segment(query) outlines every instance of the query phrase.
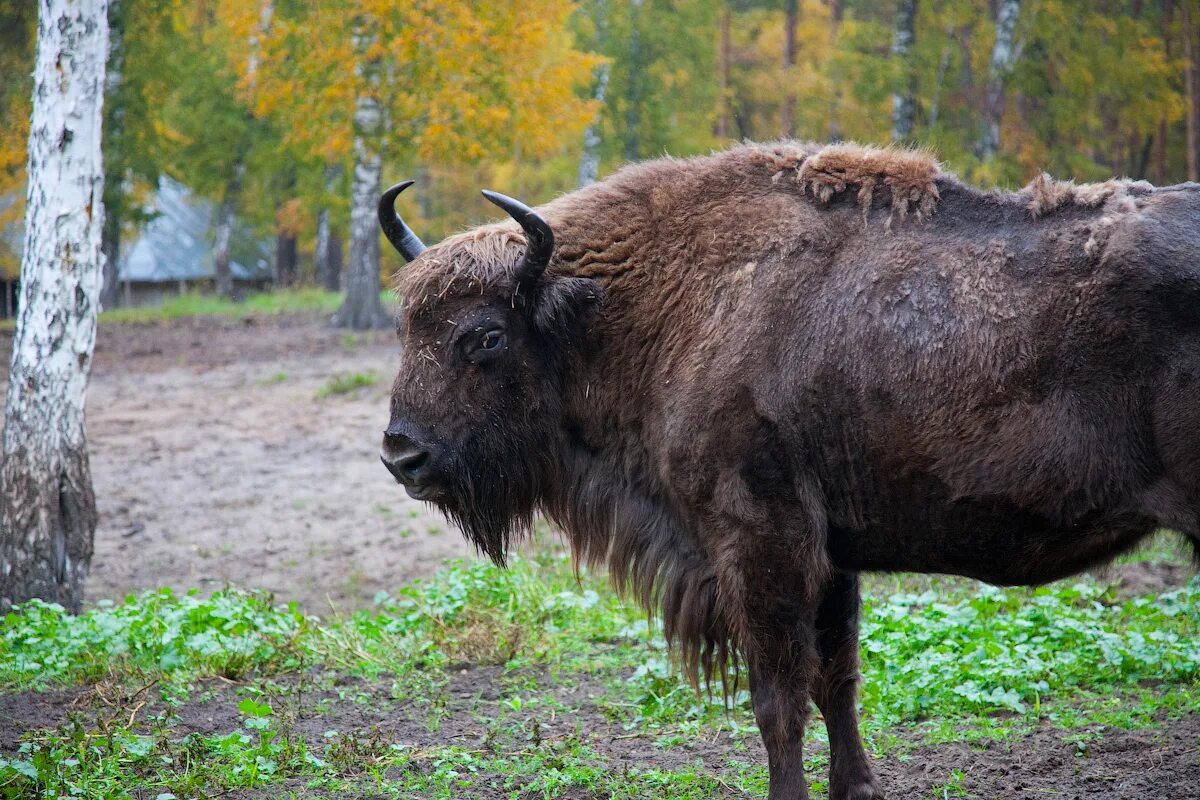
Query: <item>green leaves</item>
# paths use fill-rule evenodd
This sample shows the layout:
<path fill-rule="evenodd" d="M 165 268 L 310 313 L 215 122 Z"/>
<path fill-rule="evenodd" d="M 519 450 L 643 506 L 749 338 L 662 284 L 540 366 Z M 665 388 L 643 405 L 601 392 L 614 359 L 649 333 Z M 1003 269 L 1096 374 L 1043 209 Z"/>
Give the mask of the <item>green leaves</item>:
<path fill-rule="evenodd" d="M 20 752 L 0 762 L 0 798 L 27 798 L 31 791 L 92 798 L 167 795 L 190 798 L 202 790 L 271 786 L 285 780 L 341 791 L 362 781 L 379 781 L 402 796 L 460 797 L 483 785 L 550 798 L 581 791 L 616 797 L 709 798 L 722 780 L 748 791 L 764 791 L 762 765 L 713 773 L 703 769 L 616 769 L 586 731 L 545 741 L 538 723 L 549 715 L 601 717 L 614 726 L 595 736 L 647 738 L 666 750 L 720 733 L 736 740 L 755 735 L 748 691 L 736 691 L 727 712 L 720 699 L 696 695 L 671 662 L 660 634 L 637 605 L 618 599 L 602 574 L 576 573 L 564 555 L 516 560 L 507 572 L 484 562 L 459 563 L 392 595 L 381 594 L 373 608 L 324 622 L 251 593 L 224 590 L 208 598 L 154 591 L 72 617 L 53 604 L 29 603 L 0 621 L 0 687 L 7 691 L 77 682 L 126 687 L 123 703 L 137 711 L 150 686 L 159 685 L 164 712 L 154 717 L 121 707 L 92 727 L 77 719 L 31 734 Z M 912 735 L 960 739 L 969 734 L 1004 735 L 1044 720 L 1094 739 L 1096 724 L 1146 728 L 1165 714 L 1188 713 L 1200 684 L 1200 581 L 1161 595 L 1123 597 L 1089 580 L 1034 589 L 998 589 L 963 581 L 934 581 L 937 591 L 871 591 L 899 579 L 868 580 L 862 619 L 862 703 L 867 736 L 877 744 Z M 345 705 L 386 699 L 436 720 L 445 710 L 449 665 L 458 673 L 468 665 L 501 664 L 493 673 L 495 701 L 474 700 L 489 736 L 472 748 L 450 740 L 418 748 L 359 727 L 305 741 L 295 720 L 330 701 L 305 688 L 314 677 L 334 695 Z M 212 702 L 227 703 L 212 732 L 178 726 L 191 708 Z M 809 766 L 823 771 L 827 750 L 815 746 Z M 225 681 L 198 679 L 239 674 L 236 691 Z"/>
<path fill-rule="evenodd" d="M 1022 713 L 1048 696 L 1067 697 L 1075 689 L 1132 689 L 1142 681 L 1193 682 L 1200 676 L 1200 586 L 1195 585 L 1155 598 L 1118 599 L 1090 582 L 1031 590 L 983 588 L 954 602 L 931 592 L 920 595 L 897 594 L 883 599 L 869 598 L 864 608 L 862 631 L 863 706 L 886 725 L 933 716 L 951 716 L 999 710 Z"/>
<path fill-rule="evenodd" d="M 294 608 L 273 607 L 265 596 L 235 591 L 220 591 L 205 599 L 193 592 L 181 597 L 166 589 L 128 598 L 121 604 L 104 603 L 79 617 L 67 614 L 61 606 L 34 600 L 6 616 L 0 626 L 0 685 L 9 690 L 99 678 L 113 671 L 160 672 L 185 678 L 199 673 L 235 677 L 249 670 L 266 670 L 283 667 L 294 654 L 292 644 L 308 627 L 311 622 Z"/>

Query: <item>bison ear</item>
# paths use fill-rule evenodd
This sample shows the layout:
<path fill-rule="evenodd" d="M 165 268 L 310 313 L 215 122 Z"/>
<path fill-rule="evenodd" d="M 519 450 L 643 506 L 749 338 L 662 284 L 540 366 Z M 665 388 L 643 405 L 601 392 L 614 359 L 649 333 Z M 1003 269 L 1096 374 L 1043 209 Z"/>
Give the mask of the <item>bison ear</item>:
<path fill-rule="evenodd" d="M 603 300 L 603 289 L 596 281 L 585 278 L 548 275 L 538 282 L 533 298 L 532 310 L 534 327 L 544 336 L 561 341 L 572 341 L 582 336 L 595 317 Z"/>

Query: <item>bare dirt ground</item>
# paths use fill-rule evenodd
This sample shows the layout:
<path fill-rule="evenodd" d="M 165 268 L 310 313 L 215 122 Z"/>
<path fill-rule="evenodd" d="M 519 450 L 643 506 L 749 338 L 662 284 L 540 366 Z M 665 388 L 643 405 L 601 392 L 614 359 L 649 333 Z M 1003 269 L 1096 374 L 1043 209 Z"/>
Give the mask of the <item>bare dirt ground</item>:
<path fill-rule="evenodd" d="M 447 559 L 472 555 L 460 535 L 439 516 L 406 496 L 377 460 L 380 433 L 387 423 L 387 396 L 397 359 L 393 333 L 351 334 L 330 329 L 315 314 L 244 319 L 196 318 L 157 324 L 102 324 L 88 397 L 87 424 L 99 520 L 88 592 L 90 601 L 162 586 L 211 590 L 228 584 L 265 589 L 319 614 L 332 603 L 342 610 L 369 604 L 374 595 L 437 569 Z M 379 376 L 375 385 L 321 398 L 321 390 L 332 377 L 354 373 Z M 0 343 L 6 365 L 11 332 Z"/>
<path fill-rule="evenodd" d="M 283 733 L 303 739 L 312 752 L 322 752 L 336 730 L 345 749 L 365 767 L 394 744 L 417 755 L 407 769 L 419 772 L 431 770 L 438 749 L 452 744 L 481 756 L 541 753 L 552 761 L 555 753 L 580 743 L 606 758 L 609 769 L 691 770 L 715 776 L 744 764 L 765 764 L 766 754 L 757 735 L 735 736 L 723 732 L 671 747 L 657 746 L 654 731 L 630 732 L 588 698 L 604 694 L 602 685 L 590 686 L 587 679 L 555 686 L 556 699 L 571 712 L 552 719 L 541 713 L 511 715 L 511 707 L 502 703 L 504 676 L 500 667 L 477 666 L 453 672 L 440 697 L 436 724 L 410 704 L 392 699 L 386 687 L 347 677 L 332 687 L 289 688 L 288 694 L 276 699 Z M 1177 719 L 1164 719 L 1156 730 L 1105 730 L 1102 738 L 1082 750 L 1070 734 L 1045 723 L 1024 738 L 1003 742 L 921 744 L 917 734 L 899 731 L 894 754 L 872 761 L 889 800 L 1046 800 L 1196 800 L 1200 795 L 1200 713 Z M 115 712 L 95 690 L 0 694 L 0 753 L 13 753 L 28 730 L 59 725 L 74 717 L 91 730 L 111 727 Z M 172 734 L 222 735 L 240 727 L 237 685 L 213 680 L 195 691 L 196 700 L 178 709 L 178 723 Z M 482 800 L 541 797 L 541 792 L 520 792 L 510 776 L 486 767 L 472 772 L 470 796 Z M 281 796 L 278 787 L 221 794 L 239 800 L 265 800 Z M 289 797 L 326 798 L 325 792 L 306 790 L 303 778 L 286 784 Z M 715 797 L 751 800 L 752 795 L 724 784 Z M 373 779 L 364 778 L 361 791 L 343 797 L 377 798 Z M 601 794 L 569 789 L 563 800 L 602 800 Z M 149 719 L 163 710 L 155 704 L 142 709 L 142 719 Z M 827 745 L 810 739 L 809 752 L 827 751 Z M 824 769 L 811 774 L 809 779 L 824 780 Z M 554 685 L 554 677 L 540 674 L 538 679 Z M 493 723 L 507 716 L 508 729 Z M 384 777 L 398 779 L 390 767 Z"/>

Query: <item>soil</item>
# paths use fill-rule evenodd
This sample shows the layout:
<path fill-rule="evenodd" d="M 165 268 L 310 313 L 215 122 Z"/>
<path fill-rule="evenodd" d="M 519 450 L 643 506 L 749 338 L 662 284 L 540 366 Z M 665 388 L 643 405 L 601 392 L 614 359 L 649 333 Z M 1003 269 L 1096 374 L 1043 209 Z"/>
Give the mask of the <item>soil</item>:
<path fill-rule="evenodd" d="M 388 417 L 388 390 L 397 365 L 393 333 L 351 334 L 329 328 L 320 317 L 302 314 L 270 317 L 182 319 L 160 324 L 104 324 L 99 331 L 87 409 L 87 428 L 99 521 L 87 594 L 92 601 L 163 586 L 212 590 L 228 584 L 263 589 L 316 613 L 368 605 L 375 594 L 436 570 L 447 559 L 473 555 L 461 536 L 423 504 L 410 500 L 378 462 L 379 439 Z M 334 376 L 358 373 L 378 375 L 377 384 L 345 394 L 318 397 L 323 386 Z M 10 330 L 0 340 L 0 363 L 8 364 Z"/>
<path fill-rule="evenodd" d="M 499 667 L 478 666 L 453 670 L 438 702 L 436 723 L 425 705 L 419 713 L 410 704 L 392 699 L 387 681 L 375 684 L 344 677 L 332 683 L 318 675 L 307 676 L 312 686 L 289 685 L 287 694 L 273 700 L 277 728 L 306 741 L 310 751 L 337 759 L 342 772 L 365 768 L 394 743 L 416 753 L 411 769 L 424 769 L 420 751 L 449 745 L 501 755 L 571 745 L 577 740 L 606 758 L 611 769 L 652 767 L 664 771 L 699 769 L 716 777 L 737 763 L 765 764 L 765 754 L 757 736 L 733 737 L 724 732 L 670 748 L 658 747 L 651 733 L 628 732 L 591 699 L 605 691 L 582 677 L 578 683 L 555 684 L 554 699 L 569 711 L 553 716 L 507 712 L 508 730 L 520 732 L 513 738 L 493 738 L 487 722 L 507 716 L 500 703 L 503 679 Z M 1076 743 L 1080 730 L 1070 734 L 1047 724 L 1017 741 L 920 745 L 913 734 L 901 732 L 890 748 L 894 755 L 874 759 L 874 769 L 890 800 L 925 800 L 950 797 L 983 800 L 1190 800 L 1200 797 L 1200 713 L 1177 719 L 1166 719 L 1154 730 L 1107 730 L 1084 748 Z M 0 754 L 12 754 L 24 732 L 60 725 L 70 717 L 94 731 L 109 717 L 127 722 L 127 708 L 138 698 L 113 696 L 93 687 L 72 692 L 24 692 L 0 697 Z M 195 687 L 190 701 L 177 710 L 172 736 L 225 734 L 240 727 L 238 685 L 216 680 Z M 471 795 L 482 800 L 510 798 L 512 789 L 500 790 L 509 775 L 477 773 Z M 222 795 L 235 798 L 280 797 L 281 787 Z M 145 720 L 164 711 L 156 701 L 137 708 L 138 719 Z M 285 788 L 299 798 L 315 798 L 299 779 Z M 744 798 L 751 796 L 727 786 L 717 797 Z M 566 800 L 599 800 L 585 793 L 567 794 Z M 536 675 L 537 680 L 554 683 L 552 676 Z M 810 740 L 814 752 L 826 745 Z M 824 774 L 812 774 L 809 780 L 825 780 Z"/>

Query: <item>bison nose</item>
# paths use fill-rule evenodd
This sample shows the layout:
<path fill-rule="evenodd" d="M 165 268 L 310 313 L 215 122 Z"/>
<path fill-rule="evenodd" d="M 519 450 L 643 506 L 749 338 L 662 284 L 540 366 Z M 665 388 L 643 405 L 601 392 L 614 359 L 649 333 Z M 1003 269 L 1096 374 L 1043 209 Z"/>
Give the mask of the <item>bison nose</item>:
<path fill-rule="evenodd" d="M 429 452 L 418 449 L 414 449 L 394 456 L 381 454 L 381 459 L 388 470 L 398 481 L 408 486 L 421 485 L 423 476 L 428 472 Z"/>
<path fill-rule="evenodd" d="M 408 489 L 418 489 L 428 484 L 431 471 L 432 459 L 429 450 L 421 446 L 410 438 L 402 434 L 386 432 L 381 452 L 381 460 L 391 474 Z"/>

